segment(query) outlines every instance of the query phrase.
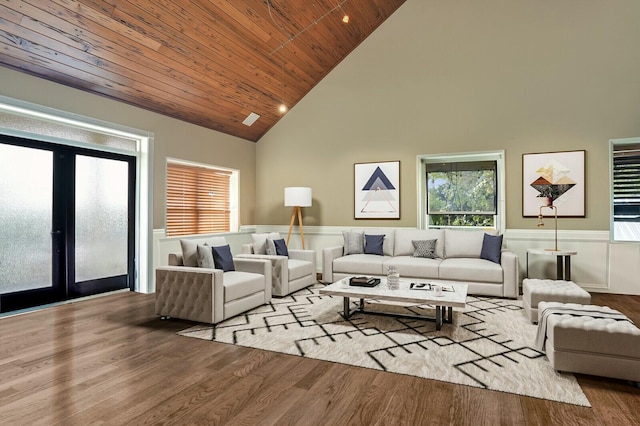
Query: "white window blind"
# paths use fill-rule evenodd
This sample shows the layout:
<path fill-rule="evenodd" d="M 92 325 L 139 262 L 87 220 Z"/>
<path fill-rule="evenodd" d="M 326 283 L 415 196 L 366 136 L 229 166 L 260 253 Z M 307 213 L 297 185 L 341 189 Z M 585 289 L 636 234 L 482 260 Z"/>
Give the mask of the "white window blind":
<path fill-rule="evenodd" d="M 614 204 L 617 211 L 613 213 L 617 216 L 624 217 L 640 221 L 640 148 L 635 149 L 622 149 L 614 151 L 613 166 L 613 182 Z"/>

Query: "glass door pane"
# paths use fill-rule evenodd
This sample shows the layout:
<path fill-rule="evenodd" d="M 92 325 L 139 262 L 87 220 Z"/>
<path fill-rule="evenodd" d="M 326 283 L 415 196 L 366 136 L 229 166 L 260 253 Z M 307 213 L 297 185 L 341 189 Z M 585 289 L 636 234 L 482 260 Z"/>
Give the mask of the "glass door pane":
<path fill-rule="evenodd" d="M 52 259 L 53 152 L 49 151 L 5 144 L 0 144 L 0 294 L 53 287 Z"/>
<path fill-rule="evenodd" d="M 75 176 L 75 282 L 79 283 L 104 279 L 116 276 L 126 276 L 128 272 L 129 222 L 129 164 L 125 161 L 87 156 L 76 155 Z M 122 288 L 126 287 L 126 277 L 123 277 Z"/>

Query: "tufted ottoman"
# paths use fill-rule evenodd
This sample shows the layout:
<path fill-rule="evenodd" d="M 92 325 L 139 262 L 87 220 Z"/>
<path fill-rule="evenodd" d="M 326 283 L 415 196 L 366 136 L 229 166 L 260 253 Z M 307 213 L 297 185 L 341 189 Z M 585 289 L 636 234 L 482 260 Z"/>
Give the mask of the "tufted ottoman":
<path fill-rule="evenodd" d="M 617 320 L 610 318 L 595 318 L 586 314 L 578 316 L 554 313 L 548 316 L 546 322 L 546 333 L 545 348 L 548 359 L 555 370 L 560 371 L 587 374 L 633 381 L 637 386 L 640 381 L 640 330 L 631 322 L 627 320 Z M 538 309 L 541 313 L 547 307 L 553 308 L 557 307 L 573 309 L 599 309 L 605 313 L 620 313 L 610 308 L 590 305 L 566 304 L 550 302 L 541 302 Z"/>
<path fill-rule="evenodd" d="M 526 314 L 530 321 L 534 323 L 538 321 L 538 304 L 543 301 L 554 302 L 588 304 L 592 301 L 589 293 L 571 281 L 540 279 L 523 279 L 523 306 Z"/>

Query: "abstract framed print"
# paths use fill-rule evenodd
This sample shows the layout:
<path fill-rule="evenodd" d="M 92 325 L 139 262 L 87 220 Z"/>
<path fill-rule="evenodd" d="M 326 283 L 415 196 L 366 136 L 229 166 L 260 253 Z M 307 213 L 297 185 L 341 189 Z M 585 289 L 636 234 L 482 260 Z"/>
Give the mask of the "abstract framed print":
<path fill-rule="evenodd" d="M 585 217 L 585 158 L 586 150 L 572 151 L 523 154 L 522 164 L 523 176 L 523 217 L 537 217 L 541 205 L 556 205 L 558 217 Z"/>

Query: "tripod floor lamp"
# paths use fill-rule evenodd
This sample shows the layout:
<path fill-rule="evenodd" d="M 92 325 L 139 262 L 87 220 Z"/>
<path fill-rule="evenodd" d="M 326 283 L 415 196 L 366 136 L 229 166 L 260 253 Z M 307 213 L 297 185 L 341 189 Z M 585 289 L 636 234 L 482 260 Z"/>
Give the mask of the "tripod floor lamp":
<path fill-rule="evenodd" d="M 297 215 L 300 230 L 302 245 L 302 249 L 305 249 L 303 226 L 301 207 L 310 207 L 312 204 L 312 189 L 308 187 L 285 187 L 284 192 L 285 206 L 294 208 L 293 209 L 288 234 L 286 242 L 288 246 L 293 226 L 296 217 Z"/>

